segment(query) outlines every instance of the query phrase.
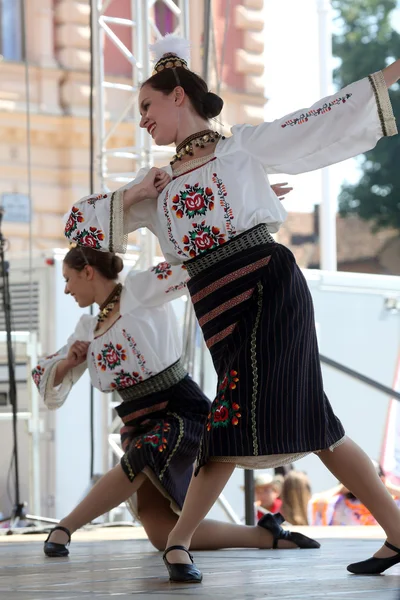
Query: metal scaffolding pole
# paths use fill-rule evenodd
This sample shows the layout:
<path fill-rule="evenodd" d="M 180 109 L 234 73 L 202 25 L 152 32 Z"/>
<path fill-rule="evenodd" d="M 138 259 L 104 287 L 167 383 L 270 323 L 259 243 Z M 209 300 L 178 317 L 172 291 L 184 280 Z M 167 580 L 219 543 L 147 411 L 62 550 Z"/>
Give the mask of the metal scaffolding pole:
<path fill-rule="evenodd" d="M 150 136 L 139 126 L 140 118 L 137 101 L 140 86 L 151 74 L 150 54 L 149 45 L 163 36 L 156 24 L 156 0 L 130 0 L 130 19 L 112 15 L 120 8 L 118 0 L 91 0 L 94 78 L 94 134 L 95 156 L 95 186 L 97 190 L 106 191 L 110 187 L 118 184 L 122 185 L 134 179 L 138 170 L 143 167 L 152 167 L 155 157 L 164 157 L 168 161 L 173 152 L 170 148 L 160 148 L 153 145 Z M 105 71 L 105 58 L 106 40 L 112 43 L 131 65 L 130 80 L 121 82 L 111 81 Z M 157 6 L 164 5 L 174 18 L 176 26 L 174 33 L 189 38 L 189 0 L 158 0 Z M 108 468 L 112 467 L 113 454 L 110 450 L 109 441 L 111 435 L 117 433 L 120 421 L 112 418 L 115 402 L 107 398 L 104 402 L 103 428 L 104 442 L 103 465 Z M 140 268 L 146 268 L 154 262 L 156 238 L 148 231 L 143 229 L 140 233 L 140 249 L 139 264 Z M 120 125 L 127 122 L 132 125 L 132 144 L 126 147 L 112 147 L 112 140 Z M 129 28 L 131 44 L 129 49 L 117 32 Z M 132 168 L 128 171 L 118 168 L 118 159 L 131 159 Z M 112 157 L 113 170 L 108 167 Z M 115 111 L 115 104 L 119 105 L 119 110 Z M 111 94 L 114 104 L 109 102 Z"/>
<path fill-rule="evenodd" d="M 321 269 L 335 271 L 337 270 L 336 210 L 336 200 L 333 196 L 331 186 L 330 169 L 327 167 L 322 170 L 321 176 L 322 178 L 321 193 L 320 214 L 319 222 L 320 228 L 320 233 Z M 332 93 L 332 11 L 331 0 L 317 0 L 317 9 L 319 30 L 320 84 L 320 93 L 321 97 L 325 97 Z"/>
<path fill-rule="evenodd" d="M 155 154 L 168 157 L 173 153 L 170 149 L 153 146 L 151 139 L 139 128 L 140 116 L 137 105 L 137 99 L 141 83 L 147 79 L 150 74 L 150 60 L 149 45 L 162 35 L 155 22 L 155 8 L 156 0 L 130 0 L 131 19 L 112 16 L 112 8 L 119 3 L 115 0 L 91 0 L 93 41 L 94 52 L 95 94 L 94 109 L 95 117 L 96 171 L 98 189 L 106 189 L 111 182 L 125 183 L 133 179 L 139 168 L 152 166 Z M 120 83 L 108 80 L 105 73 L 105 60 L 104 51 L 107 38 L 130 63 L 132 68 L 131 81 Z M 189 37 L 189 0 L 158 0 L 174 15 L 177 25 L 174 33 Z M 130 146 L 121 148 L 111 147 L 111 139 L 120 124 L 127 121 L 134 124 L 134 135 Z M 127 172 L 119 171 L 111 172 L 108 167 L 108 161 L 110 157 L 125 159 L 132 159 L 132 169 Z M 127 47 L 113 28 L 114 25 L 129 28 L 131 32 L 131 48 Z M 107 103 L 107 93 L 113 91 L 114 97 L 121 96 L 120 108 L 118 115 Z"/>

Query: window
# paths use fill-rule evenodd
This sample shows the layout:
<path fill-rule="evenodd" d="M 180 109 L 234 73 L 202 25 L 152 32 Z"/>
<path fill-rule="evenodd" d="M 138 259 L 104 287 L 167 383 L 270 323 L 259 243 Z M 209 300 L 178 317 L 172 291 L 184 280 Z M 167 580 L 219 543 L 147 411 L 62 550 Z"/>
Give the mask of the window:
<path fill-rule="evenodd" d="M 20 0 L 0 0 L 0 54 L 4 59 L 18 61 L 22 60 L 23 56 L 22 25 L 21 14 L 21 4 Z"/>

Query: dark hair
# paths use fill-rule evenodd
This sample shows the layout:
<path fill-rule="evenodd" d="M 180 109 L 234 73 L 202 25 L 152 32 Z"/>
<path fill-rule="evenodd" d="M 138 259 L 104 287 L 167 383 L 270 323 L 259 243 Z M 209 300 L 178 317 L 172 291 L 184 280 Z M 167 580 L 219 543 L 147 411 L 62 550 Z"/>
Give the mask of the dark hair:
<path fill-rule="evenodd" d="M 195 73 L 183 67 L 176 67 L 174 68 L 166 68 L 152 76 L 143 83 L 141 87 L 148 85 L 153 89 L 164 93 L 169 94 L 179 85 L 183 88 L 190 100 L 194 109 L 199 116 L 205 119 L 210 119 L 216 117 L 221 113 L 224 103 L 221 97 L 209 91 L 206 82 L 199 76 Z"/>
<path fill-rule="evenodd" d="M 78 246 L 70 249 L 64 257 L 64 263 L 69 267 L 78 271 L 82 271 L 86 265 L 94 267 L 99 273 L 107 279 L 112 280 L 116 279 L 118 275 L 122 270 L 124 266 L 122 259 L 114 253 L 110 252 L 104 252 L 81 246 Z"/>

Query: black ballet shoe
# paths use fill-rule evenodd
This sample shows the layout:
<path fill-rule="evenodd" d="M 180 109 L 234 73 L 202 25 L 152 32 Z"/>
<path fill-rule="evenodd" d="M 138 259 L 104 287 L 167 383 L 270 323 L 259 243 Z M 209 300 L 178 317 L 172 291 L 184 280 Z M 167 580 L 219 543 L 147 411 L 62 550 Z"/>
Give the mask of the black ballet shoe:
<path fill-rule="evenodd" d="M 258 521 L 257 525 L 271 532 L 273 536 L 273 549 L 278 549 L 278 540 L 284 540 L 295 543 L 299 548 L 306 549 L 311 549 L 320 548 L 319 542 L 300 533 L 284 530 L 281 526 L 285 519 L 280 513 L 273 514 L 269 513 L 265 515 Z"/>
<path fill-rule="evenodd" d="M 67 547 L 70 543 L 71 539 L 70 531 L 66 528 L 61 526 L 55 526 L 50 532 L 47 538 L 44 543 L 44 553 L 49 557 L 65 557 L 69 555 L 69 551 Z M 57 530 L 60 530 L 64 532 L 68 535 L 68 540 L 66 544 L 53 543 L 48 541 L 53 532 Z"/>
<path fill-rule="evenodd" d="M 200 583 L 202 580 L 202 573 L 193 562 L 193 558 L 189 551 L 184 546 L 178 545 L 173 545 L 166 549 L 163 555 L 163 560 L 168 571 L 169 575 L 169 579 L 171 582 Z M 173 550 L 181 550 L 185 552 L 189 555 L 192 564 L 182 564 L 176 563 L 172 564 L 167 560 L 166 555 Z"/>
<path fill-rule="evenodd" d="M 399 563 L 400 563 L 400 549 L 385 540 L 384 545 L 395 552 L 397 552 L 395 556 L 384 558 L 379 558 L 373 557 L 364 561 L 351 564 L 347 566 L 347 570 L 353 574 L 362 575 L 375 575 L 380 574 L 389 568 Z"/>

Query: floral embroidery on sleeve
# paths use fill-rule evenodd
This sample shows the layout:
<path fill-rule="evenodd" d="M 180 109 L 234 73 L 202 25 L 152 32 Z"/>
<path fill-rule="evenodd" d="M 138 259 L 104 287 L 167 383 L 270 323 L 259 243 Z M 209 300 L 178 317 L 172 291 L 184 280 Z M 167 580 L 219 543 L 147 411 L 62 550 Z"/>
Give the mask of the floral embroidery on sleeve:
<path fill-rule="evenodd" d="M 200 223 L 192 223 L 193 230 L 183 237 L 182 240 L 185 245 L 184 247 L 184 251 L 189 253 L 189 257 L 193 258 L 206 251 L 217 247 L 225 243 L 225 234 L 221 233 L 220 229 L 214 226 L 208 226 L 204 220 Z"/>
<path fill-rule="evenodd" d="M 185 282 L 181 282 L 181 283 L 171 286 L 165 290 L 165 292 L 166 294 L 184 289 L 185 287 L 186 289 L 186 284 Z"/>
<path fill-rule="evenodd" d="M 198 182 L 192 186 L 188 184 L 185 184 L 185 189 L 182 191 L 171 200 L 173 204 L 172 209 L 176 212 L 176 216 L 179 218 L 186 216 L 190 219 L 196 216 L 203 216 L 209 210 L 214 210 L 214 197 L 212 189 L 208 187 L 204 188 L 200 186 Z"/>
<path fill-rule="evenodd" d="M 99 194 L 97 195 L 91 196 L 91 197 L 87 199 L 87 203 L 92 206 L 96 205 L 95 204 L 98 200 L 107 198 L 107 194 Z"/>
<path fill-rule="evenodd" d="M 84 246 L 89 247 L 96 250 L 100 250 L 102 247 L 100 242 L 106 239 L 102 230 L 95 227 L 89 227 L 89 231 L 85 229 L 81 231 L 78 231 L 74 238 L 76 242 Z"/>
<path fill-rule="evenodd" d="M 336 99 L 328 103 L 325 103 L 321 108 L 314 109 L 302 114 L 298 117 L 293 118 L 288 120 L 280 126 L 283 128 L 289 126 L 300 125 L 304 123 L 308 122 L 309 118 L 318 116 L 326 113 L 330 111 L 332 107 L 341 104 L 345 104 L 352 95 L 351 93 L 347 93 L 345 96 L 336 98 Z"/>
<path fill-rule="evenodd" d="M 170 276 L 172 275 L 171 265 L 167 262 L 163 262 L 158 264 L 151 269 L 151 272 L 155 273 L 158 279 L 163 280 L 161 279 L 166 279 Z"/>
<path fill-rule="evenodd" d="M 67 238 L 70 238 L 72 234 L 77 228 L 79 223 L 83 223 L 85 219 L 84 220 L 83 213 L 75 206 L 73 206 L 70 214 L 66 224 L 64 233 Z"/>
<path fill-rule="evenodd" d="M 111 342 L 104 345 L 103 349 L 98 353 L 97 358 L 97 364 L 99 368 L 103 371 L 109 370 L 113 370 L 117 367 L 121 366 L 122 362 L 127 359 L 126 350 L 118 343 L 115 347 Z"/>
<path fill-rule="evenodd" d="M 41 379 L 45 371 L 45 368 L 40 366 L 41 365 L 37 365 L 32 371 L 32 376 L 33 380 L 37 387 L 39 391 Z"/>

